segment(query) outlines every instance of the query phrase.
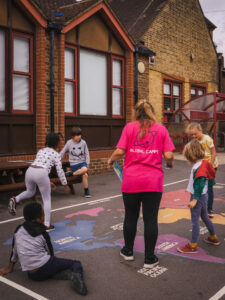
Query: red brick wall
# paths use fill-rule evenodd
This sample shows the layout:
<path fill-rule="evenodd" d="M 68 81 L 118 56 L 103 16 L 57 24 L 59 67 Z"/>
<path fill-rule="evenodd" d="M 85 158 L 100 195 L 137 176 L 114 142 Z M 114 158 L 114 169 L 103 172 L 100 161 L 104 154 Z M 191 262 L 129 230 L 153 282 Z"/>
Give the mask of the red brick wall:
<path fill-rule="evenodd" d="M 45 43 L 45 30 L 41 27 L 37 26 L 36 31 L 36 85 L 35 89 L 36 93 L 35 97 L 36 99 L 36 141 L 37 149 L 38 149 L 42 148 L 45 142 L 46 129 L 45 125 L 46 121 L 46 105 L 45 86 L 46 82 L 45 67 L 45 58 L 46 54 Z"/>

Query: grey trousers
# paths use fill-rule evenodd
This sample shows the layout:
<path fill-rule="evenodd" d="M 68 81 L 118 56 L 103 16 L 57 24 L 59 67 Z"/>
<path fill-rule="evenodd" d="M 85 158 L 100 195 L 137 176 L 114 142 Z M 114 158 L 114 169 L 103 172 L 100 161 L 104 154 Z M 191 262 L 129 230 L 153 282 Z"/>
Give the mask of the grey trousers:
<path fill-rule="evenodd" d="M 45 225 L 48 226 L 50 225 L 51 203 L 51 187 L 47 169 L 41 168 L 35 168 L 29 167 L 26 172 L 25 177 L 26 190 L 15 197 L 17 203 L 24 199 L 26 199 L 30 198 L 34 196 L 36 191 L 36 190 L 37 185 L 39 189 L 41 194 L 44 206 L 45 218 Z"/>

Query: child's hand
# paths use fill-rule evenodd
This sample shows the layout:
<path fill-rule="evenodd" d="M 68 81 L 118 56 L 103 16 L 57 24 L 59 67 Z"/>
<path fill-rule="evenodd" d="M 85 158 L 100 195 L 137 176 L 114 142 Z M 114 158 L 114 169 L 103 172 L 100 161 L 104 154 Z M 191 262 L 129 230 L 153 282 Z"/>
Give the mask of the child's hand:
<path fill-rule="evenodd" d="M 197 201 L 198 200 L 194 199 L 193 200 L 189 202 L 188 207 L 190 208 L 194 208 L 197 203 Z"/>
<path fill-rule="evenodd" d="M 69 186 L 68 185 L 64 185 L 64 187 L 65 191 L 69 194 L 71 191 Z"/>
<path fill-rule="evenodd" d="M 51 190 L 56 190 L 56 186 L 52 181 L 51 184 Z"/>
<path fill-rule="evenodd" d="M 3 268 L 1 269 L 0 270 L 0 275 L 2 276 L 7 274 L 13 271 L 9 268 Z"/>

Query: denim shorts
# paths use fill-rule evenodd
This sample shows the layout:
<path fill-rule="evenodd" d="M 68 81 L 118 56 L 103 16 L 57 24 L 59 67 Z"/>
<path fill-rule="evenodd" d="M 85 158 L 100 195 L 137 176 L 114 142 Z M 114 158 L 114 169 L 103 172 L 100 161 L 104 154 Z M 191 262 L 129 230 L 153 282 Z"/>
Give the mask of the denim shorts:
<path fill-rule="evenodd" d="M 89 168 L 88 167 L 86 162 L 83 162 L 75 165 L 70 165 L 70 168 L 72 172 L 74 172 L 82 168 L 83 167 Z"/>

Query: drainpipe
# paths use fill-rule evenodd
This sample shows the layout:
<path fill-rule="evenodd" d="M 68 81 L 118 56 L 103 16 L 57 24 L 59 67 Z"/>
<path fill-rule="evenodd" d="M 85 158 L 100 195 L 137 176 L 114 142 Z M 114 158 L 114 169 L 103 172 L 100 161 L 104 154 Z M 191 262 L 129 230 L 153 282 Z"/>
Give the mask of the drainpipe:
<path fill-rule="evenodd" d="M 134 86 L 135 84 L 134 88 L 135 104 L 138 102 L 138 49 L 139 48 L 135 47 L 135 54 L 134 52 L 135 60 L 135 66 L 134 81 Z"/>
<path fill-rule="evenodd" d="M 57 23 L 53 23 L 49 22 L 48 25 L 49 30 L 50 28 L 50 128 L 51 132 L 54 132 L 55 127 L 54 116 L 54 91 L 55 87 L 54 74 L 54 58 L 55 60 L 54 52 L 55 34 L 55 30 L 59 33 L 60 33 L 62 29 L 62 25 Z"/>

